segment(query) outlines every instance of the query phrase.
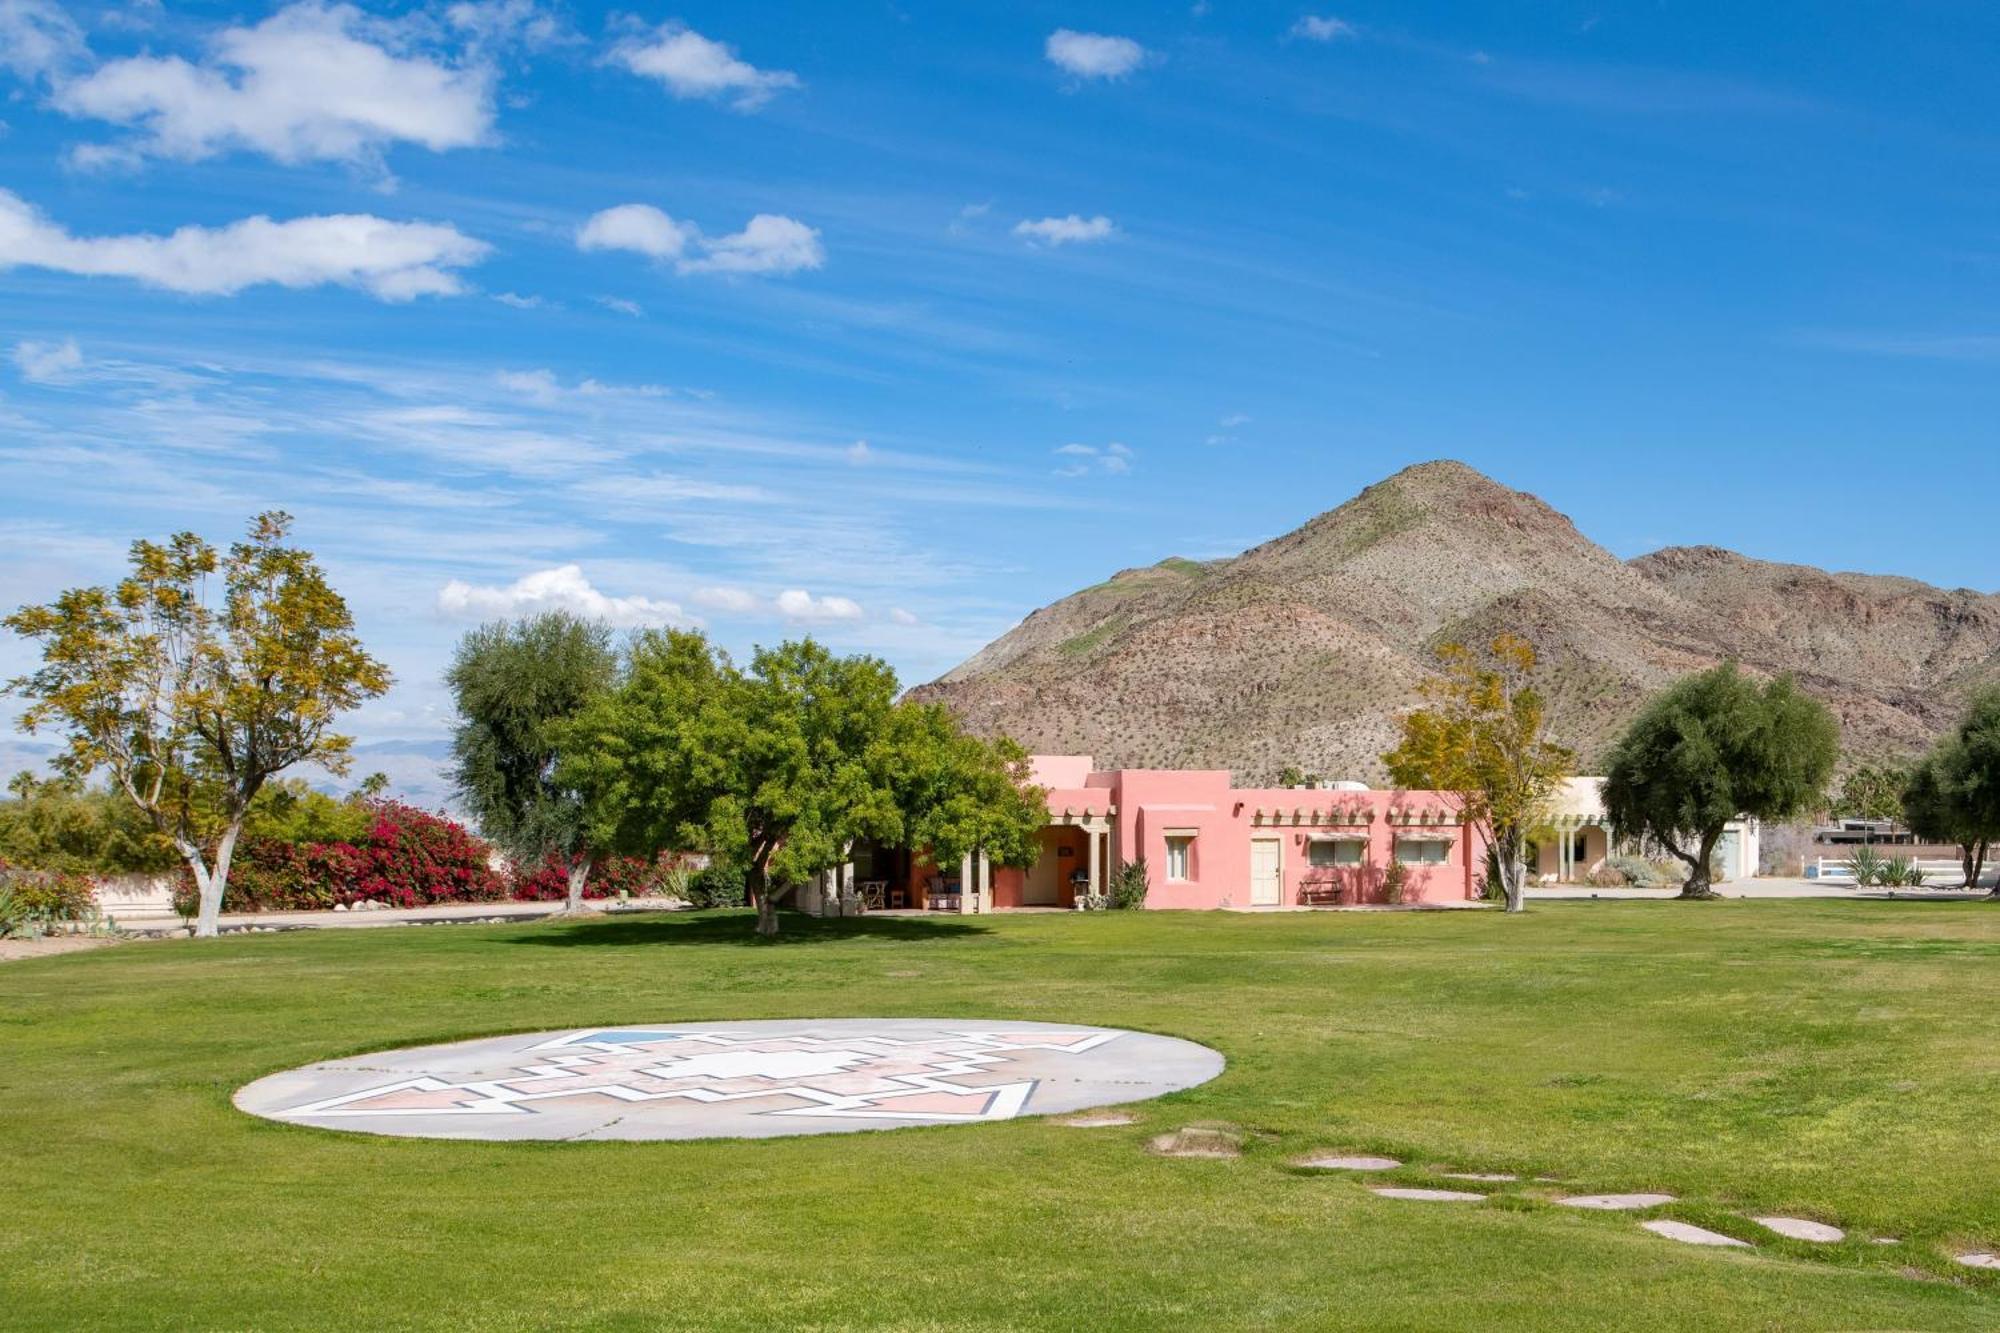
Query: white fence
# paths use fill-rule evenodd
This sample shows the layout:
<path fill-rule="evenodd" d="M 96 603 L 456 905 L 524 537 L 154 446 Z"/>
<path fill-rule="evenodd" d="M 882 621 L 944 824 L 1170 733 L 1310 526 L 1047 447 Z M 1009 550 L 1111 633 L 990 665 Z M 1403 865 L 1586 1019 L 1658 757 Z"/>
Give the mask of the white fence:
<path fill-rule="evenodd" d="M 1956 859 L 1939 859 L 1923 858 L 1914 863 L 1922 870 L 1927 885 L 1938 887 L 1954 887 L 1963 881 L 1965 867 Z M 1853 883 L 1855 878 L 1849 859 L 1820 857 L 1808 870 L 1808 878 L 1824 882 Z M 1884 856 L 1884 861 L 1898 858 Z"/>

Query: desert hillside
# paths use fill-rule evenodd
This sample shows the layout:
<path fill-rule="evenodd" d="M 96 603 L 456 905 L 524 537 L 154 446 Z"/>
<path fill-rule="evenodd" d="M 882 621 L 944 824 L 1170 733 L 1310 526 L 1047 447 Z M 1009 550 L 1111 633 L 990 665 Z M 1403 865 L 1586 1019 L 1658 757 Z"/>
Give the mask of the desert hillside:
<path fill-rule="evenodd" d="M 1406 469 L 1286 535 L 1227 560 L 1173 560 L 1122 572 L 1038 611 L 953 671 L 913 693 L 950 702 L 979 731 L 1005 731 L 1035 750 L 1091 753 L 1109 765 L 1227 767 L 1250 779 L 1271 779 L 1290 762 L 1324 775 L 1379 780 L 1395 712 L 1410 705 L 1440 643 L 1515 631 L 1535 643 L 1558 734 L 1593 763 L 1645 696 L 1677 675 L 1732 657 L 1758 673 L 1789 671 L 1840 714 L 1852 756 L 1890 756 L 1916 751 L 1946 725 L 1971 684 L 2000 676 L 2000 596 L 1938 589 L 1910 580 L 1766 563 L 1710 547 L 1666 549 L 1626 563 L 1586 539 L 1564 515 L 1457 462 L 1432 462 Z"/>

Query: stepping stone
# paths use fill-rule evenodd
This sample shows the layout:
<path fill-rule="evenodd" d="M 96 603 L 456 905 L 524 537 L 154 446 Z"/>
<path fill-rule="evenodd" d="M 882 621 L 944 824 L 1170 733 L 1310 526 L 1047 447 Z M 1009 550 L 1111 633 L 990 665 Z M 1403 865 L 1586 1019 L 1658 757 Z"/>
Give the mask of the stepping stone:
<path fill-rule="evenodd" d="M 1963 1265 L 1976 1268 L 2000 1270 L 2000 1254 L 1984 1252 L 1956 1255 L 1957 1262 Z"/>
<path fill-rule="evenodd" d="M 1596 1210 L 1634 1210 L 1650 1208 L 1675 1201 L 1677 1196 L 1661 1193 L 1628 1193 L 1567 1196 L 1556 1200 L 1558 1204 L 1578 1208 Z"/>
<path fill-rule="evenodd" d="M 1839 1242 L 1845 1238 L 1845 1232 L 1837 1227 L 1806 1219 L 1777 1216 L 1755 1216 L 1751 1220 L 1779 1235 L 1798 1240 L 1823 1243 Z"/>
<path fill-rule="evenodd" d="M 1401 1165 L 1400 1160 L 1380 1156 L 1353 1155 L 1349 1156 L 1330 1156 L 1307 1159 L 1298 1164 L 1312 1168 L 1334 1170 L 1372 1171 L 1395 1169 Z"/>
<path fill-rule="evenodd" d="M 1069 1127 L 1086 1128 L 1115 1127 L 1137 1123 L 1137 1116 L 1113 1112 L 1112 1113 L 1084 1114 L 1060 1119 L 1056 1123 Z"/>
<path fill-rule="evenodd" d="M 1667 1219 L 1657 1219 L 1640 1223 L 1642 1228 L 1652 1233 L 1687 1244 L 1711 1246 L 1738 1247 L 1748 1248 L 1748 1242 L 1686 1223 Z"/>
<path fill-rule="evenodd" d="M 1900 1238 L 1881 1236 L 1871 1238 L 1871 1243 L 1878 1245 L 1893 1245 L 1901 1243 Z"/>
<path fill-rule="evenodd" d="M 1518 1180 L 1518 1176 L 1508 1173 L 1456 1172 L 1437 1173 L 1443 1178 L 1479 1182 L 1514 1182 Z"/>
<path fill-rule="evenodd" d="M 1207 1128 L 1189 1127 L 1170 1133 L 1157 1136 L 1149 1142 L 1149 1150 L 1157 1155 L 1184 1158 L 1200 1158 L 1217 1159 L 1236 1158 L 1241 1155 L 1241 1141 L 1238 1135 L 1225 1131 Z"/>
<path fill-rule="evenodd" d="M 1405 1187 L 1371 1187 L 1371 1192 L 1381 1197 L 1395 1199 L 1427 1201 L 1484 1202 L 1485 1195 L 1467 1191 Z"/>

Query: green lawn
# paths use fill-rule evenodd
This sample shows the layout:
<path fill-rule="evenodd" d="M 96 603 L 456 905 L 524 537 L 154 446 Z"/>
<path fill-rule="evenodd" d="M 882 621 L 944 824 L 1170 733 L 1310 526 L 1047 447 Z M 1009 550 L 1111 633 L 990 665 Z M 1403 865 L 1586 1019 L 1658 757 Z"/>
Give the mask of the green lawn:
<path fill-rule="evenodd" d="M 2000 1243 L 2000 904 L 1736 902 L 1547 903 L 1514 920 L 1488 913 L 1298 915 L 1134 914 L 822 923 L 789 918 L 781 944 L 752 945 L 747 917 L 711 914 L 525 926 L 331 931 L 129 946 L 0 967 L 0 1326 L 31 1328 L 1161 1328 L 1165 1327 L 1994 1329 L 2000 1322 L 2000 1278 L 1951 1263 L 1950 1253 Z M 265 1123 L 232 1110 L 231 1091 L 257 1076 L 330 1056 L 514 1030 L 694 1019 L 848 1015 L 997 1016 L 1126 1026 L 1181 1035 L 1219 1048 L 1230 1066 L 1214 1083 L 1141 1107 L 1140 1126 L 1082 1131 L 1037 1121 L 746 1142 L 504 1145 L 381 1139 Z M 1642 1232 L 1631 1217 L 1557 1208 L 1533 1185 L 1481 1206 L 1382 1201 L 1354 1178 L 1293 1170 L 1292 1158 L 1324 1148 L 1375 1150 L 1439 1168 L 1556 1174 L 1577 1190 L 1664 1190 L 1684 1197 L 1668 1214 L 1760 1240 L 1755 1253 L 1690 1249 Z M 1230 1122 L 1251 1136 L 1239 1161 L 1165 1160 L 1143 1151 L 1149 1135 L 1195 1122 Z M 1822 1248 L 1763 1236 L 1734 1212 L 1798 1213 L 1847 1226 L 1850 1242 Z"/>

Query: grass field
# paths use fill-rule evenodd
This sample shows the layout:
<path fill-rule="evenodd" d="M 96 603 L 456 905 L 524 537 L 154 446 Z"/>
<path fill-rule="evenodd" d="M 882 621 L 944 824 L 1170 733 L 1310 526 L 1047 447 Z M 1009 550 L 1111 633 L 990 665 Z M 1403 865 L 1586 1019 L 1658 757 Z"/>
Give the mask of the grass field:
<path fill-rule="evenodd" d="M 129 946 L 0 967 L 0 1326 L 26 1328 L 995 1328 L 1992 1329 L 2000 1325 L 2000 1274 L 1965 1270 L 1948 1256 L 2000 1240 L 2000 905 L 1810 901 L 1546 904 L 1512 920 L 1488 913 L 1298 915 L 1132 914 L 788 923 L 783 943 L 753 945 L 745 916 L 709 914 L 520 926 L 331 931 Z M 232 1090 L 266 1072 L 373 1049 L 517 1030 L 694 1019 L 850 1015 L 1012 1017 L 1156 1029 L 1215 1046 L 1230 1062 L 1215 1082 L 1139 1108 L 1140 1125 L 1083 1131 L 1038 1121 L 745 1142 L 502 1145 L 382 1139 L 265 1123 L 233 1110 Z M 1560 1209 L 1537 1184 L 1478 1205 L 1383 1201 L 1353 1177 L 1296 1170 L 1296 1156 L 1328 1148 L 1383 1151 L 1413 1164 L 1384 1178 L 1423 1184 L 1429 1167 L 1558 1175 L 1571 1190 L 1659 1190 L 1683 1196 L 1665 1213 L 1758 1241 L 1755 1251 L 1694 1250 L 1644 1233 L 1630 1216 Z M 1200 1121 L 1236 1124 L 1250 1136 L 1240 1160 L 1171 1160 L 1143 1151 L 1150 1135 Z M 1846 1226 L 1849 1242 L 1820 1247 L 1767 1236 L 1735 1214 L 1770 1210 Z"/>

